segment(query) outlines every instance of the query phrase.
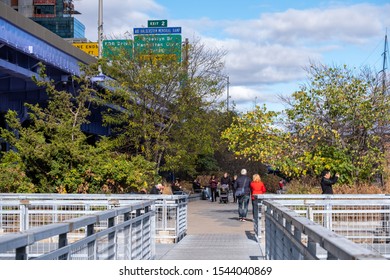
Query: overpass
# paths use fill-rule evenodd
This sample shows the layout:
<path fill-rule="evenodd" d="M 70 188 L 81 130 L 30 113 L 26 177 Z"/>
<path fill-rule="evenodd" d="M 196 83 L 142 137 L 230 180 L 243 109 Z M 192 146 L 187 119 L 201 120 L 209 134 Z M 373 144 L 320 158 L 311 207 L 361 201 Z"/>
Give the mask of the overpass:
<path fill-rule="evenodd" d="M 0 126 L 5 126 L 4 115 L 10 109 L 17 111 L 22 121 L 26 120 L 27 116 L 24 103 L 45 103 L 47 96 L 44 89 L 38 87 L 31 79 L 33 76 L 37 76 L 39 71 L 39 62 L 45 65 L 48 78 L 54 81 L 60 90 L 66 90 L 73 93 L 75 90 L 70 80 L 71 75 L 80 75 L 80 64 L 90 65 L 97 62 L 96 58 L 89 55 L 77 48 L 73 46 L 65 40 L 33 21 L 23 16 L 7 5 L 0 1 Z M 106 134 L 106 129 L 101 126 L 100 115 L 98 111 L 92 112 L 91 123 L 83 128 L 85 132 L 93 134 Z"/>

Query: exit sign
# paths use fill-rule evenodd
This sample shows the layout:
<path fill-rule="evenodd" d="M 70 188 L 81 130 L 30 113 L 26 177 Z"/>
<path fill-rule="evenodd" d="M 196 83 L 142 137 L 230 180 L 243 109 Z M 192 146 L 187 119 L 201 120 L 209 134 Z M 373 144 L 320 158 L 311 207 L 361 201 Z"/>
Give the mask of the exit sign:
<path fill-rule="evenodd" d="M 148 20 L 148 27 L 167 27 L 167 20 Z"/>

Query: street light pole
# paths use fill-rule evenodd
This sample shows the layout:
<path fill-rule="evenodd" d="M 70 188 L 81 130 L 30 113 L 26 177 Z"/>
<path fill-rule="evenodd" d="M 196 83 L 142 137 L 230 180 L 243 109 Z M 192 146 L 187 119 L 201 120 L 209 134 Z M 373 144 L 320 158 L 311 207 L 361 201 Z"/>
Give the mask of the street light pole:
<path fill-rule="evenodd" d="M 226 76 L 227 80 L 227 112 L 229 112 L 229 97 L 230 99 L 229 90 L 229 84 L 230 86 L 229 76 Z"/>
<path fill-rule="evenodd" d="M 103 0 L 99 0 L 98 13 L 98 56 L 100 60 L 102 56 L 102 49 L 103 31 Z"/>

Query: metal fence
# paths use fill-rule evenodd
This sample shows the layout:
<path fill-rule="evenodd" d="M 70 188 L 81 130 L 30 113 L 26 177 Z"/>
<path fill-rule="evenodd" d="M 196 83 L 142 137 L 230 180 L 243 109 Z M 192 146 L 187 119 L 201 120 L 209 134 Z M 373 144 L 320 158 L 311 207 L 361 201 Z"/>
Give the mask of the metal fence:
<path fill-rule="evenodd" d="M 336 233 L 341 235 L 365 248 L 376 252 L 390 259 L 390 196 L 386 195 L 259 195 L 257 198 L 255 217 L 254 219 L 255 223 L 254 227 L 257 237 L 261 240 L 264 229 L 264 222 L 262 218 L 264 211 L 263 202 L 271 200 L 285 206 L 294 211 L 301 216 L 305 217 L 326 228 Z"/>
<path fill-rule="evenodd" d="M 337 234 L 310 220 L 300 215 L 296 212 L 277 202 L 270 200 L 264 200 L 264 206 L 266 207 L 265 216 L 265 250 L 266 258 L 271 260 L 278 259 L 276 260 L 293 259 L 297 260 L 304 259 L 310 259 L 314 260 L 321 259 L 365 260 L 384 260 L 385 258 L 379 254 L 368 249 L 362 247 L 341 235 Z"/>
<path fill-rule="evenodd" d="M 142 260 L 155 258 L 155 244 L 154 239 L 155 229 L 154 212 L 152 211 L 153 201 L 135 201 L 125 206 L 99 212 L 94 211 L 93 214 L 87 214 L 81 217 L 68 219 L 55 223 L 50 223 L 21 232 L 7 234 L 0 236 L 0 259 L 8 259 L 26 260 L 35 259 L 58 260 Z M 43 212 L 41 218 L 50 220 Z M 69 218 L 74 214 L 69 213 Z"/>
<path fill-rule="evenodd" d="M 187 213 L 188 195 L 141 195 L 133 194 L 109 195 L 53 194 L 0 194 L 0 234 L 23 231 L 33 228 L 77 217 L 94 213 L 100 211 L 131 204 L 136 200 L 149 201 L 154 201 L 152 207 L 155 214 L 155 226 L 156 242 L 163 243 L 170 243 L 177 242 L 184 237 L 187 231 Z"/>

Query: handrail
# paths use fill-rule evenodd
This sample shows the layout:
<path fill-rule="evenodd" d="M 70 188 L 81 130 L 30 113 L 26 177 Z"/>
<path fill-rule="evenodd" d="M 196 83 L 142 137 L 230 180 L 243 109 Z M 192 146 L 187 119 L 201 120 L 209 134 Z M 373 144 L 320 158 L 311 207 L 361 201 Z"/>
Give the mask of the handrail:
<path fill-rule="evenodd" d="M 140 201 L 154 201 L 153 210 L 156 212 L 155 227 L 157 238 L 157 242 L 178 242 L 186 235 L 187 229 L 187 213 L 188 195 L 158 195 L 136 194 L 49 194 L 25 194 L 5 193 L 0 195 L 0 232 L 4 233 L 14 231 L 25 230 L 33 226 L 41 226 L 43 221 L 51 222 L 63 220 L 59 215 L 83 214 L 88 214 L 98 210 L 110 209 L 114 207 L 125 206 L 135 200 Z M 40 223 L 31 224 L 32 218 L 28 216 L 35 215 L 45 215 L 50 215 L 49 219 L 36 218 Z M 6 218 L 8 213 L 13 216 L 14 224 L 5 224 Z M 18 215 L 19 219 L 15 216 Z"/>
<path fill-rule="evenodd" d="M 100 212 L 94 214 L 68 220 L 31 229 L 24 232 L 7 234 L 0 237 L 0 253 L 5 253 L 14 250 L 15 259 L 27 260 L 32 258 L 39 259 L 155 259 L 154 225 L 154 213 L 151 209 L 153 201 L 135 202 L 130 205 Z M 37 256 L 34 255 L 34 246 L 41 242 L 46 246 L 47 250 Z M 79 238 L 75 241 L 71 243 L 70 234 L 78 230 L 85 231 L 85 236 Z M 57 247 L 52 251 L 46 240 L 49 239 L 58 238 Z M 138 239 L 131 234 L 131 231 L 137 231 L 142 238 Z M 33 258 L 28 251 L 28 246 L 32 252 Z M 142 250 L 136 250 L 138 246 Z"/>
<path fill-rule="evenodd" d="M 265 213 L 266 231 L 266 257 L 269 259 L 318 259 L 317 252 L 318 245 L 326 251 L 328 259 L 361 260 L 385 260 L 385 258 L 379 254 L 362 247 L 344 237 L 329 230 L 298 214 L 294 211 L 272 200 L 266 200 L 262 202 L 267 208 Z M 307 235 L 307 244 L 304 244 L 301 240 L 301 234 Z"/>
<path fill-rule="evenodd" d="M 329 207 L 326 209 L 329 214 L 332 205 L 342 206 L 352 205 L 380 205 L 386 207 L 390 204 L 390 194 L 349 194 L 333 195 L 311 194 L 263 194 L 261 195 L 255 195 L 254 228 L 255 234 L 258 240 L 262 238 L 261 232 L 263 228 L 262 213 L 265 211 L 262 207 L 264 200 L 271 200 L 276 201 L 283 205 L 288 206 L 307 207 L 295 211 L 300 212 L 306 212 L 308 208 L 321 205 Z M 382 213 L 386 213 L 385 209 Z"/>

